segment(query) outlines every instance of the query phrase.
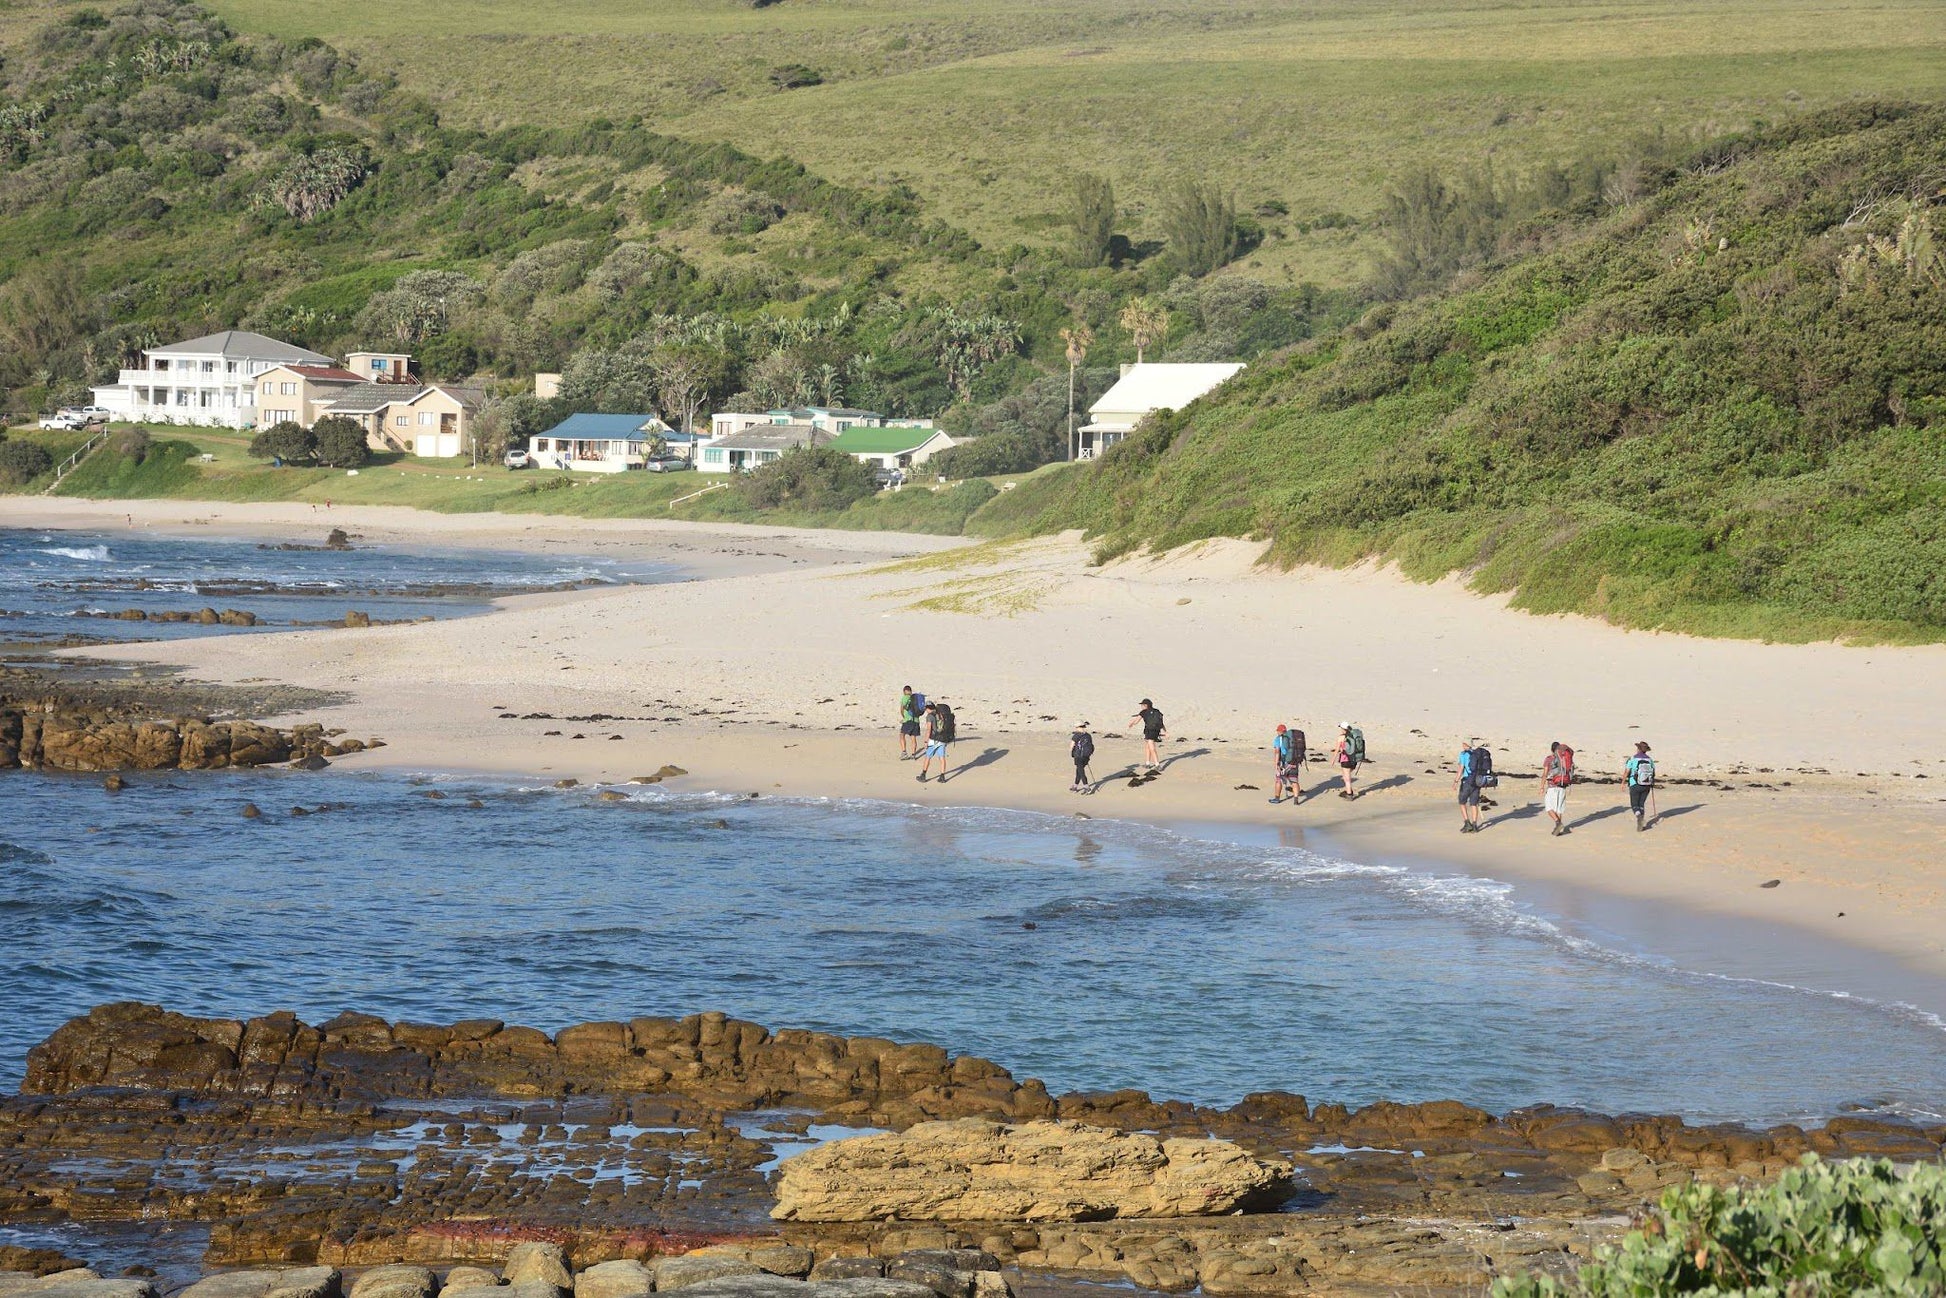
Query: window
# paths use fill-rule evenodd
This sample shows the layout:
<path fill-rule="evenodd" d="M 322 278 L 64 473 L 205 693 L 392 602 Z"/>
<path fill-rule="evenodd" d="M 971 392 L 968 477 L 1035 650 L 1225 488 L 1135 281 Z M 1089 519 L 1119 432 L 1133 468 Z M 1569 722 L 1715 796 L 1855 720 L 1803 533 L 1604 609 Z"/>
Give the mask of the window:
<path fill-rule="evenodd" d="M 434 413 L 430 411 L 423 411 L 418 413 L 418 423 L 423 426 L 431 426 L 435 421 L 436 417 Z"/>
<path fill-rule="evenodd" d="M 205 373 L 213 373 L 215 370 L 215 361 L 203 361 L 201 364 L 201 371 Z"/>
<path fill-rule="evenodd" d="M 174 390 L 174 404 L 181 406 L 187 406 L 189 403 L 189 394 L 187 390 Z"/>
<path fill-rule="evenodd" d="M 263 385 L 262 391 L 265 396 L 273 395 L 274 382 L 266 381 Z"/>
<path fill-rule="evenodd" d="M 157 371 L 167 371 L 170 367 L 170 361 L 166 358 L 157 357 L 152 359 L 152 368 Z"/>
<path fill-rule="evenodd" d="M 226 364 L 226 372 L 234 375 L 237 371 L 237 363 L 229 360 Z"/>
<path fill-rule="evenodd" d="M 409 414 L 401 413 L 395 417 L 395 424 L 398 426 L 408 426 L 410 422 Z"/>
<path fill-rule="evenodd" d="M 279 395 L 295 395 L 297 388 L 295 382 L 282 382 L 279 386 Z"/>
<path fill-rule="evenodd" d="M 372 368 L 375 373 L 383 373 L 388 371 L 389 367 L 389 361 L 385 358 L 375 358 L 372 362 Z"/>

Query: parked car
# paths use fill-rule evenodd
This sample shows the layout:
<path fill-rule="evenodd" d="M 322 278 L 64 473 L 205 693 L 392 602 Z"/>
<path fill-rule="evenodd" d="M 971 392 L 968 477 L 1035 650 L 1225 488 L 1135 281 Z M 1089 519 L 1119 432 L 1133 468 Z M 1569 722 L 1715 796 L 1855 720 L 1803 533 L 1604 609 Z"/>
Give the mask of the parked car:
<path fill-rule="evenodd" d="M 114 412 L 105 407 L 92 405 L 71 409 L 65 412 L 79 416 L 87 423 L 104 423 L 114 417 Z"/>
<path fill-rule="evenodd" d="M 691 461 L 681 456 L 669 455 L 650 457 L 646 459 L 643 466 L 646 471 L 659 473 L 678 472 L 695 468 Z"/>
<path fill-rule="evenodd" d="M 74 412 L 62 411 L 38 421 L 38 427 L 42 430 L 54 430 L 69 431 L 83 429 L 88 421 Z"/>
<path fill-rule="evenodd" d="M 521 448 L 512 448 L 507 450 L 503 458 L 504 466 L 511 470 L 527 469 L 533 467 L 533 459 L 528 450 Z"/>

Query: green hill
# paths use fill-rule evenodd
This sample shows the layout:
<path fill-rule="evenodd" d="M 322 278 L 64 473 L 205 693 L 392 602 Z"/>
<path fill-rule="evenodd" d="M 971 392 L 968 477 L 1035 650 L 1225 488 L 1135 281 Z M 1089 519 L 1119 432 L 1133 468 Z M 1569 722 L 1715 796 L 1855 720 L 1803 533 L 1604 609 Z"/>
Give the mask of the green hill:
<path fill-rule="evenodd" d="M 1634 626 L 1798 639 L 1840 635 L 1898 640 L 1946 638 L 1946 248 L 1946 108 L 1869 104 L 1808 116 L 1786 126 L 1722 141 L 1650 178 L 1641 198 L 1593 222 L 1518 225 L 1501 232 L 1497 261 L 1430 299 L 1376 308 L 1349 330 L 1257 365 L 1188 410 L 1158 418 L 1091 468 L 1069 471 L 1029 527 L 1087 527 L 1105 555 L 1229 534 L 1270 538 L 1275 561 L 1390 559 L 1421 579 L 1457 572 L 1535 612 L 1580 611 Z M 1451 193 L 1424 220 L 1429 258 L 1461 239 L 1465 201 Z"/>

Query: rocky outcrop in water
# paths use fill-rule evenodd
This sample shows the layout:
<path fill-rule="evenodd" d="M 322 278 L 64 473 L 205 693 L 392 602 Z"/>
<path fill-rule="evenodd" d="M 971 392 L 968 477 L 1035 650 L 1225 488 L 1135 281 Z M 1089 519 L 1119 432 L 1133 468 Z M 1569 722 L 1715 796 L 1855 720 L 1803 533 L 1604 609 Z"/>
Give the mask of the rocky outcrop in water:
<path fill-rule="evenodd" d="M 773 1218 L 814 1222 L 913 1221 L 1080 1221 L 1211 1216 L 1280 1204 L 1292 1188 L 1289 1163 L 1258 1159 L 1228 1140 L 1159 1138 L 1054 1120 L 1015 1125 L 967 1119 L 917 1124 L 906 1131 L 839 1140 L 791 1160 L 781 1169 Z"/>
<path fill-rule="evenodd" d="M 129 720 L 112 713 L 39 710 L 0 705 L 0 770 L 18 768 L 65 772 L 188 770 L 251 767 L 289 762 L 309 763 L 313 769 L 327 758 L 375 746 L 367 741 L 328 733 L 321 724 L 304 724 L 286 730 L 250 721 L 185 717 L 162 720 Z"/>

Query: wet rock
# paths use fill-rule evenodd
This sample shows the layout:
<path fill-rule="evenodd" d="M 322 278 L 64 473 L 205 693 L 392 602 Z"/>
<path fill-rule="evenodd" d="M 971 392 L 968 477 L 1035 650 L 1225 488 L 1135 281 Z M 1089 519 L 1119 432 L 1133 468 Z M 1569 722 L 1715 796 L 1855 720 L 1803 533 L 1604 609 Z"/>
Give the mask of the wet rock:
<path fill-rule="evenodd" d="M 30 1279 L 36 1279 L 65 1271 L 82 1271 L 87 1269 L 83 1262 L 55 1249 L 33 1248 L 10 1244 L 0 1244 L 0 1287 Z"/>
<path fill-rule="evenodd" d="M 1208 1216 L 1274 1203 L 1288 1189 L 1292 1172 L 1288 1164 L 1259 1160 L 1229 1141 L 1155 1138 L 1063 1121 L 1036 1122 L 1015 1126 L 975 1119 L 917 1124 L 905 1132 L 837 1141 L 793 1158 L 782 1167 L 774 1216 L 781 1220 L 820 1221 L 928 1220 L 945 1221 L 1065 1221 L 1102 1218 Z"/>
<path fill-rule="evenodd" d="M 261 812 L 259 808 L 252 802 L 246 802 L 241 809 L 241 815 L 245 818 L 253 819 L 260 818 Z"/>
<path fill-rule="evenodd" d="M 98 1277 L 62 1280 L 58 1277 L 48 1277 L 37 1286 L 20 1292 L 31 1293 L 36 1298 L 159 1298 L 158 1291 L 153 1282 L 145 1278 L 128 1278 L 104 1279 Z"/>
<path fill-rule="evenodd" d="M 368 628 L 373 624 L 370 615 L 362 611 L 350 610 L 344 615 L 343 624 L 345 628 Z"/>
<path fill-rule="evenodd" d="M 1000 1261 L 991 1253 L 981 1249 L 950 1248 L 946 1249 L 915 1249 L 901 1254 L 898 1260 L 902 1262 L 944 1267 L 948 1269 L 967 1272 L 1000 1271 Z"/>
<path fill-rule="evenodd" d="M 331 764 L 326 758 L 320 755 L 314 754 L 297 759 L 290 764 L 293 769 L 308 771 L 316 771 L 327 769 Z"/>
<path fill-rule="evenodd" d="M 376 1267 L 358 1277 L 350 1289 L 348 1298 L 432 1298 L 437 1286 L 432 1272 L 425 1267 L 407 1264 L 390 1264 Z"/>
<path fill-rule="evenodd" d="M 640 1262 L 626 1259 L 599 1263 L 580 1272 L 574 1280 L 574 1298 L 645 1298 L 654 1290 L 654 1273 Z"/>
<path fill-rule="evenodd" d="M 106 791 L 113 792 L 118 792 L 126 788 L 126 783 L 120 775 L 112 772 L 103 780 L 103 786 Z"/>
<path fill-rule="evenodd" d="M 806 1288 L 806 1298 L 938 1298 L 937 1292 L 928 1286 L 908 1280 L 876 1277 L 859 1277 L 818 1282 Z"/>
<path fill-rule="evenodd" d="M 517 1244 L 511 1250 L 502 1271 L 505 1281 L 512 1286 L 544 1285 L 565 1291 L 573 1286 L 573 1277 L 566 1263 L 564 1251 L 558 1243 L 531 1241 Z"/>
<path fill-rule="evenodd" d="M 908 1256 L 893 1261 L 887 1268 L 886 1279 L 916 1285 L 936 1298 L 973 1298 L 973 1283 L 971 1273 L 932 1263 L 916 1260 Z"/>
<path fill-rule="evenodd" d="M 767 1273 L 801 1279 L 809 1275 L 816 1260 L 813 1252 L 809 1249 L 774 1241 L 753 1244 L 739 1243 L 715 1245 L 693 1250 L 685 1256 L 692 1258 L 702 1257 L 733 1258 L 745 1261 Z"/>

